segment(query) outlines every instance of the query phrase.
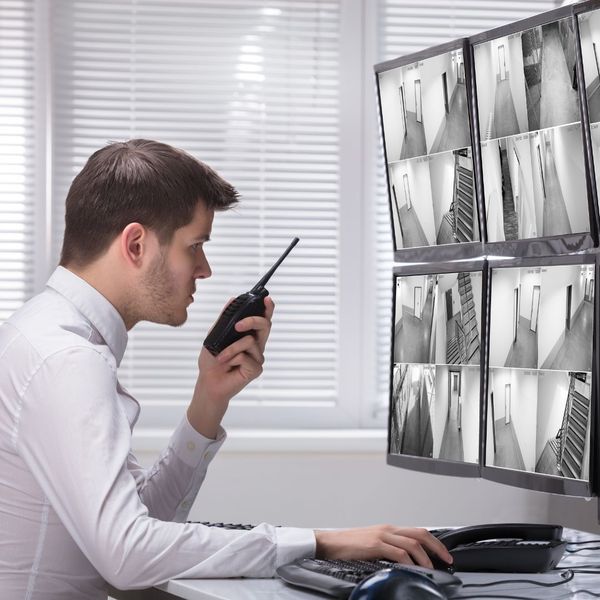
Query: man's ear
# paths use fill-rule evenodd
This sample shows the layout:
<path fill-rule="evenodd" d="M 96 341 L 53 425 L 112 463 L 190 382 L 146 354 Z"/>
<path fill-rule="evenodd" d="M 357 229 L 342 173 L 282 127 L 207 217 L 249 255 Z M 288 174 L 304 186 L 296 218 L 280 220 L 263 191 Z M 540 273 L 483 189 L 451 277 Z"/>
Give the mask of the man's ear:
<path fill-rule="evenodd" d="M 127 263 L 133 266 L 140 267 L 148 253 L 150 240 L 149 230 L 144 226 L 139 223 L 135 222 L 127 225 L 120 234 L 120 246 L 121 254 Z"/>

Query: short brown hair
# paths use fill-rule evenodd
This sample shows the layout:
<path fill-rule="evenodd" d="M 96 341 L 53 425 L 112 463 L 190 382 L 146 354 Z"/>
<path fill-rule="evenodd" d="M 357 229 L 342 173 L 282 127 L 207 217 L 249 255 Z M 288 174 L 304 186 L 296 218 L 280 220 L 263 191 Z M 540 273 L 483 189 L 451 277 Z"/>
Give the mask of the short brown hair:
<path fill-rule="evenodd" d="M 124 142 L 113 143 L 95 152 L 72 183 L 66 199 L 65 230 L 60 265 L 73 263 L 85 267 L 105 252 L 116 236 L 131 222 L 138 222 L 154 231 L 162 244 L 169 243 L 175 230 L 189 223 L 199 201 L 211 210 L 225 210 L 238 202 L 238 194 L 234 187 L 222 178 L 211 168 L 185 152 L 163 143 L 141 139 L 135 139 Z"/>

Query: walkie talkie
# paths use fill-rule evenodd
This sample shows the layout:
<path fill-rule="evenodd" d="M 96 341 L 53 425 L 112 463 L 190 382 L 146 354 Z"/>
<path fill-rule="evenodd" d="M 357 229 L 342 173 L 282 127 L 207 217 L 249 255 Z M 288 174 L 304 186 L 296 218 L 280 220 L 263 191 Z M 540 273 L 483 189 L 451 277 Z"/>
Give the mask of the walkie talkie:
<path fill-rule="evenodd" d="M 203 345 L 215 356 L 228 346 L 249 333 L 235 331 L 235 323 L 249 316 L 264 316 L 265 312 L 264 299 L 269 293 L 264 287 L 279 266 L 299 240 L 296 236 L 278 260 L 250 291 L 240 295 L 228 305 L 205 339 Z"/>

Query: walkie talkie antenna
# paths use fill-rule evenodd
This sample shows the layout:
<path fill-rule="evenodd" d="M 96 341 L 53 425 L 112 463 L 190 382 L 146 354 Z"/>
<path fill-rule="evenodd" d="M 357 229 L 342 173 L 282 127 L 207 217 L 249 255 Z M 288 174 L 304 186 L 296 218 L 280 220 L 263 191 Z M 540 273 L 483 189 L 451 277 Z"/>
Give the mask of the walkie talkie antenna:
<path fill-rule="evenodd" d="M 281 263 L 287 256 L 293 248 L 299 241 L 299 237 L 295 237 L 282 255 L 266 274 L 262 277 L 256 285 L 250 291 L 250 293 L 255 293 L 266 285 L 270 278 Z"/>

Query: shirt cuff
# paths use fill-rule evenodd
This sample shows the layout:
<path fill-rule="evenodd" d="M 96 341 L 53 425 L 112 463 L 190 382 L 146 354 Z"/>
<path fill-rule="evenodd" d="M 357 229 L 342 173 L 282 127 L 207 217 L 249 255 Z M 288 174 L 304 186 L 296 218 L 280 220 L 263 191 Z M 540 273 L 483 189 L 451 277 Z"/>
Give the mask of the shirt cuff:
<path fill-rule="evenodd" d="M 177 456 L 186 464 L 193 468 L 197 467 L 200 463 L 209 464 L 224 442 L 226 438 L 226 432 L 220 425 L 217 436 L 215 440 L 206 437 L 195 430 L 188 420 L 185 414 L 172 436 L 169 445 L 176 456 Z"/>
<path fill-rule="evenodd" d="M 280 566 L 302 558 L 314 558 L 316 551 L 316 538 L 313 530 L 303 528 L 277 527 L 275 529 L 277 544 L 277 550 L 276 569 Z"/>

